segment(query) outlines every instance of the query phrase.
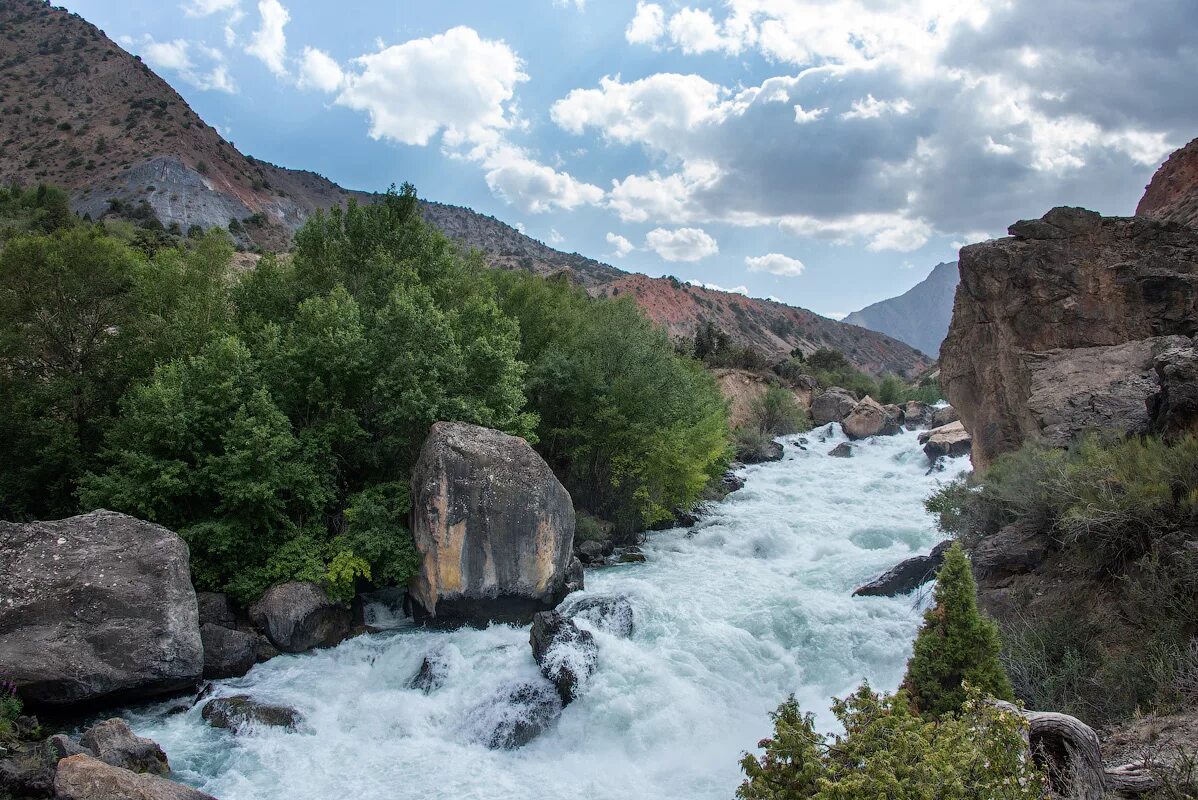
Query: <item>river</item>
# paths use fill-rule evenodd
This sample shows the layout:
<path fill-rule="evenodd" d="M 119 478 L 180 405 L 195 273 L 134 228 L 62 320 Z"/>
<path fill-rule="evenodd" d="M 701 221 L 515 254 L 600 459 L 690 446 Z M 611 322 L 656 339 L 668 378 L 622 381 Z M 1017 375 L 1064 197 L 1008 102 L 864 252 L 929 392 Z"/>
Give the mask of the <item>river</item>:
<path fill-rule="evenodd" d="M 587 572 L 587 593 L 627 595 L 635 610 L 635 633 L 626 640 L 597 631 L 601 664 L 583 696 L 567 707 L 553 728 L 521 750 L 493 751 L 476 742 L 480 717 L 495 709 L 504 687 L 539 676 L 528 646 L 528 629 L 497 625 L 481 631 L 432 632 L 408 627 L 353 639 L 334 649 L 273 659 L 241 678 L 217 683 L 220 694 L 243 693 L 298 709 L 306 719 L 299 732 L 265 729 L 237 737 L 204 724 L 198 709 L 167 716 L 160 707 L 126 715 L 137 732 L 158 741 L 170 757 L 175 777 L 225 800 L 366 800 L 408 798 L 427 800 L 629 800 L 730 800 L 741 778 L 737 760 L 771 730 L 767 714 L 790 692 L 829 730 L 829 697 L 849 693 L 862 679 L 886 691 L 898 685 L 920 618 L 919 597 L 851 598 L 852 588 L 910 555 L 927 551 L 939 538 L 921 502 L 941 482 L 968 469 L 968 459 L 955 459 L 943 473 L 926 475 L 927 462 L 912 432 L 860 442 L 851 460 L 826 455 L 843 438 L 839 431 L 820 442 L 821 430 L 807 435 L 808 450 L 787 436 L 784 461 L 746 468 L 747 486 L 711 509 L 695 528 L 655 533 L 643 549 L 649 561 Z M 427 695 L 407 687 L 426 653 L 444 647 L 452 666 L 446 685 Z"/>

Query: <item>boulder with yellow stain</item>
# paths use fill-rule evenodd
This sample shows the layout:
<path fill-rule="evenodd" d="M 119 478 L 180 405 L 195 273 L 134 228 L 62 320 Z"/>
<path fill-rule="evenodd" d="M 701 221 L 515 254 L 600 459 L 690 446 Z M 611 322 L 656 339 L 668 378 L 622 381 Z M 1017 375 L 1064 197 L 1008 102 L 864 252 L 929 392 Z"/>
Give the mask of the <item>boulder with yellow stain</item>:
<path fill-rule="evenodd" d="M 418 620 L 441 623 L 528 622 L 536 612 L 554 608 L 578 582 L 570 579 L 575 518 L 571 497 L 545 462 L 523 439 L 465 423 L 435 423 L 423 446 L 413 474 L 412 531 L 423 565 L 408 587 L 411 609 Z"/>

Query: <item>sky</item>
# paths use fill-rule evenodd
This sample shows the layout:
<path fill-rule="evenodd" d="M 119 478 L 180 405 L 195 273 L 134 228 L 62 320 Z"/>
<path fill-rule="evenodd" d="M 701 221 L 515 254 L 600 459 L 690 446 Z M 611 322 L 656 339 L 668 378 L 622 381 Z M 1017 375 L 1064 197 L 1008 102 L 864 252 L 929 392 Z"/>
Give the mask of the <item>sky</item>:
<path fill-rule="evenodd" d="M 1130 214 L 1158 164 L 1197 134 L 1198 3 L 1193 0 L 669 0 L 352 0 L 67 0 L 66 4 L 148 63 L 244 153 L 287 167 L 313 170 L 348 188 L 372 191 L 410 180 L 424 197 L 492 215 L 559 249 L 578 252 L 631 270 L 770 297 L 835 317 L 900 293 L 967 243 L 1001 235 L 1017 219 L 1037 217 L 1055 205 L 1079 205 L 1109 214 Z"/>

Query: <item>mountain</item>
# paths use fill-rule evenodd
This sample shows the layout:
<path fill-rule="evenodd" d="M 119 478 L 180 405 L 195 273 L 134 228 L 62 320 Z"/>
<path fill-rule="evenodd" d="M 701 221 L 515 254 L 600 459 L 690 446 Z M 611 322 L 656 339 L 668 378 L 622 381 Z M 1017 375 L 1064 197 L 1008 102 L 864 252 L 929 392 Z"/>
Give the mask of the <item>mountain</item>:
<path fill-rule="evenodd" d="M 289 248 L 292 234 L 314 211 L 346 203 L 351 197 L 368 203 L 375 195 L 348 190 L 315 173 L 285 168 L 243 154 L 198 116 L 168 84 L 83 18 L 38 0 L 2 0 L 0 12 L 0 181 L 56 184 L 68 190 L 75 211 L 92 217 L 156 218 L 169 229 L 227 227 L 240 247 L 279 251 Z M 425 201 L 424 218 L 464 246 L 481 251 L 491 267 L 526 270 L 540 275 L 565 274 L 593 295 L 628 294 L 675 336 L 692 336 L 706 320 L 721 326 L 739 346 L 752 346 L 771 358 L 783 358 L 796 348 L 809 352 L 820 347 L 836 347 L 862 370 L 915 376 L 930 364 L 925 355 L 894 339 L 774 302 L 680 285 L 676 279 L 633 275 L 577 253 L 562 253 L 500 221 L 461 207 Z"/>
<path fill-rule="evenodd" d="M 1198 137 L 1184 147 L 1174 152 L 1155 173 L 1136 209 L 1136 215 L 1177 221 L 1192 226 L 1198 226 Z"/>
<path fill-rule="evenodd" d="M 845 317 L 843 322 L 883 333 L 906 343 L 933 358 L 937 358 L 941 343 L 947 334 L 952 315 L 955 292 L 959 280 L 957 262 L 947 262 L 937 265 L 925 279 L 900 296 L 875 303 Z"/>

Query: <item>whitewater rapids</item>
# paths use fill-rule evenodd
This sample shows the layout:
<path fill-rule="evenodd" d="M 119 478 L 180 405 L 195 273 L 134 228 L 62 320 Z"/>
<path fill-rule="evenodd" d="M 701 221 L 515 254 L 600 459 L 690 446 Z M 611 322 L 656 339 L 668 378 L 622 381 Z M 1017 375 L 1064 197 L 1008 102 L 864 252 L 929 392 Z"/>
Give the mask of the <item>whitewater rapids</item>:
<path fill-rule="evenodd" d="M 521 750 L 492 751 L 477 742 L 477 730 L 506 687 L 539 677 L 528 643 L 528 627 L 493 626 L 483 631 L 432 632 L 408 627 L 353 639 L 331 650 L 271 659 L 242 678 L 218 682 L 218 694 L 241 693 L 298 709 L 306 721 L 299 731 L 261 729 L 240 737 L 204 724 L 198 708 L 168 716 L 166 705 L 125 715 L 138 733 L 156 740 L 169 755 L 176 778 L 225 800 L 364 800 L 408 798 L 427 800 L 628 800 L 730 800 L 741 779 L 737 760 L 771 730 L 767 714 L 791 693 L 830 730 L 829 697 L 847 694 L 863 680 L 888 691 L 898 686 L 920 618 L 917 597 L 851 598 L 852 588 L 903 559 L 928 550 L 940 539 L 922 503 L 938 484 L 968 469 L 968 459 L 953 459 L 945 472 L 926 475 L 928 464 L 912 432 L 858 443 L 850 460 L 826 455 L 844 437 L 825 428 L 806 434 L 807 450 L 787 436 L 784 461 L 744 469 L 747 485 L 713 508 L 694 529 L 655 533 L 643 549 L 649 561 L 587 572 L 587 594 L 628 596 L 635 610 L 635 633 L 627 640 L 596 631 L 601 663 L 585 694 L 566 708 L 555 726 Z M 428 695 L 407 687 L 427 652 L 441 646 L 452 665 L 446 685 Z"/>

